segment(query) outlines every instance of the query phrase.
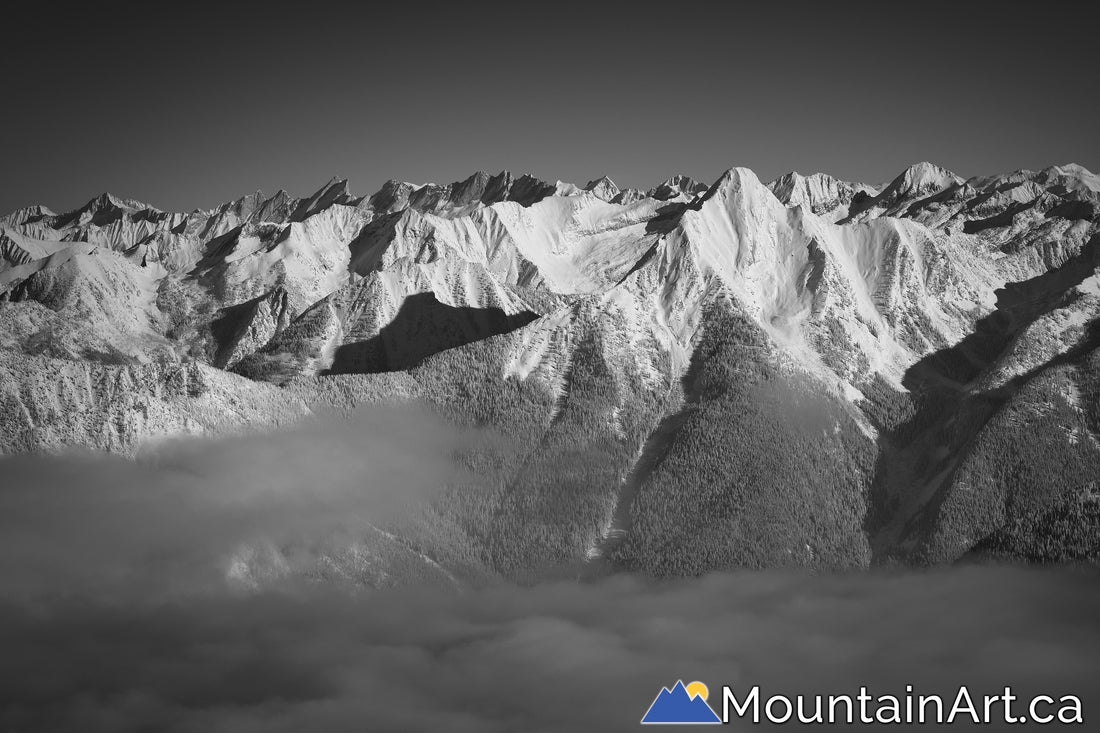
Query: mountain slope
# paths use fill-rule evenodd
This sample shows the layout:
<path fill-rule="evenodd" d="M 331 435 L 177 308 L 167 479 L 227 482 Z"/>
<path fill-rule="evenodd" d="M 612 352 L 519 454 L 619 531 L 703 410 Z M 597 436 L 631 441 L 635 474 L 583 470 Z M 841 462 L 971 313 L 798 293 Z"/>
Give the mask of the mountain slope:
<path fill-rule="evenodd" d="M 1096 557 L 1096 547 L 1081 539 L 1095 513 L 1100 385 L 1100 178 L 1077 165 L 969 179 L 921 162 L 880 188 L 791 172 L 766 186 L 749 170 L 733 168 L 709 186 L 678 175 L 647 191 L 620 189 L 607 177 L 578 185 L 484 171 L 446 185 L 388 182 L 372 196 L 356 195 L 338 178 L 308 196 L 250 194 L 211 210 L 176 214 L 105 193 L 70 213 L 29 206 L 0 219 L 0 449 L 5 453 L 81 446 L 130 453 L 163 436 L 273 427 L 314 410 L 410 400 L 426 402 L 453 421 L 508 436 L 502 444 L 466 455 L 477 480 L 450 490 L 403 526 L 380 526 L 370 543 L 396 548 L 383 563 L 434 563 L 451 578 L 526 577 L 535 572 L 601 573 L 623 567 L 668 576 L 736 566 L 863 566 L 876 562 L 946 563 L 974 553 L 1014 553 L 1031 558 Z M 362 567 L 363 583 L 383 577 Z"/>

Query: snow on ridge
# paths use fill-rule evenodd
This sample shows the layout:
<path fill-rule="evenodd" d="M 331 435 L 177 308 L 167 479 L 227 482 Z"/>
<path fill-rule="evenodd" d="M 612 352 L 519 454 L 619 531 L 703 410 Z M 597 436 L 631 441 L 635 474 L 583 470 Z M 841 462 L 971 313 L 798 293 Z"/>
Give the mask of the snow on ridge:
<path fill-rule="evenodd" d="M 993 304 L 993 290 L 1004 283 L 1001 248 L 982 249 L 983 238 L 959 231 L 981 216 L 993 220 L 1011 206 L 1030 206 L 1070 176 L 1087 187 L 1095 176 L 1080 166 L 1055 166 L 1039 174 L 969 182 L 932 163 L 917 163 L 879 190 L 826 175 L 790 173 L 766 185 L 749 168 L 730 168 L 711 187 L 677 175 L 647 192 L 628 195 L 605 176 L 580 185 L 481 172 L 449 185 L 389 182 L 370 197 L 350 194 L 346 179 L 335 177 L 306 198 L 254 193 L 218 207 L 212 213 L 170 214 L 106 194 L 68 215 L 26 208 L 4 225 L 4 281 L 18 279 L 30 264 L 41 270 L 60 264 L 49 255 L 72 246 L 62 239 L 83 239 L 112 251 L 156 280 L 197 275 L 215 279 L 221 307 L 233 307 L 283 287 L 293 316 L 378 269 L 419 279 L 451 307 L 502 307 L 512 315 L 525 300 L 508 294 L 527 290 L 566 301 L 615 292 L 621 282 L 652 311 L 648 332 L 672 354 L 687 348 L 699 316 L 696 309 L 715 283 L 726 289 L 786 348 L 850 381 L 878 372 L 891 378 L 934 345 L 958 341 Z M 515 374 L 529 373 L 528 360 L 518 360 Z M 1087 237 L 1091 223 L 1073 223 Z"/>

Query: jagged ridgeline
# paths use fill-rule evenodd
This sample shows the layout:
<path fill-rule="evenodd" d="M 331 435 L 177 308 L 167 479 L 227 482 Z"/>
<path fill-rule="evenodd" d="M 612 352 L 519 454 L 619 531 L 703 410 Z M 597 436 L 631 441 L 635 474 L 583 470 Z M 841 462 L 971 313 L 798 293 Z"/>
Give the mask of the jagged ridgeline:
<path fill-rule="evenodd" d="M 696 574 L 729 567 L 858 567 L 876 563 L 943 563 L 980 554 L 1062 562 L 1100 556 L 1100 178 L 1074 165 L 967 180 L 923 162 L 882 186 L 793 173 L 765 185 L 750 170 L 731 169 L 710 187 L 679 175 L 648 191 L 621 190 L 606 177 L 582 186 L 484 172 L 448 186 L 388 182 L 374 195 L 357 197 L 338 179 L 307 198 L 255 193 L 206 212 L 174 213 L 105 194 L 64 215 L 36 205 L 0 219 L 0 449 L 5 453 L 87 447 L 129 454 L 160 436 L 264 429 L 293 422 L 317 409 L 417 400 L 451 421 L 495 435 L 463 455 L 470 479 L 448 488 L 418 514 L 383 527 L 345 560 L 344 575 L 370 585 L 427 577 L 462 581 L 631 570 L 660 575 Z"/>

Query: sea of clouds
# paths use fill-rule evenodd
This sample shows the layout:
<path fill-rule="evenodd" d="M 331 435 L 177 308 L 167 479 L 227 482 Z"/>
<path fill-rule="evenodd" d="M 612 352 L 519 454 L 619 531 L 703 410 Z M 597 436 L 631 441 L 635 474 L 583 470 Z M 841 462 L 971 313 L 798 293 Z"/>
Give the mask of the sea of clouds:
<path fill-rule="evenodd" d="M 969 565 L 935 570 L 812 575 L 782 572 L 739 572 L 671 582 L 618 575 L 595 582 L 498 583 L 471 589 L 417 586 L 355 593 L 340 585 L 293 580 L 247 589 L 227 579 L 227 563 L 243 544 L 301 542 L 356 530 L 356 522 L 395 516 L 464 472 L 447 457 L 469 437 L 423 413 L 378 409 L 346 421 L 324 420 L 280 433 L 166 445 L 134 462 L 101 456 L 10 457 L 0 461 L 0 731 L 472 731 L 633 731 L 660 688 L 681 679 L 744 690 L 759 684 L 765 694 L 854 694 L 865 684 L 875 694 L 903 695 L 908 684 L 921 693 L 952 692 L 961 684 L 992 694 L 1011 684 L 1018 694 L 1076 694 L 1083 699 L 1086 731 L 1100 716 L 1100 584 L 1094 571 Z"/>

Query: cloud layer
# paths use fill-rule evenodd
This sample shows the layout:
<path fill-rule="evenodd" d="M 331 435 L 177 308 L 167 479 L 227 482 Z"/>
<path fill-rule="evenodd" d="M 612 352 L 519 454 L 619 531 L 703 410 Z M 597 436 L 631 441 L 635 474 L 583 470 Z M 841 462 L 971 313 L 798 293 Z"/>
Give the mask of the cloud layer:
<path fill-rule="evenodd" d="M 488 437 L 465 433 L 418 409 L 376 407 L 347 419 L 321 418 L 275 433 L 206 441 L 193 439 L 164 444 L 137 462 L 96 454 L 57 457 L 17 456 L 0 461 L 0 567 L 6 597 L 60 592 L 118 599 L 122 595 L 139 598 L 222 589 L 234 557 L 247 550 L 347 541 L 378 526 L 414 516 L 446 486 L 469 476 L 450 457 Z"/>
<path fill-rule="evenodd" d="M 657 691 L 679 678 L 744 688 L 760 684 L 766 694 L 854 693 L 864 684 L 880 695 L 954 690 L 960 684 L 992 693 L 1012 684 L 1018 694 L 1077 694 L 1083 698 L 1086 727 L 1099 706 L 1094 683 L 1100 657 L 1100 585 L 1094 572 L 971 566 L 926 572 L 814 576 L 780 573 L 738 573 L 667 583 L 620 576 L 589 584 L 499 585 L 475 590 L 423 587 L 353 594 L 324 583 L 282 583 L 247 593 L 226 579 L 226 559 L 245 541 L 291 542 L 356 530 L 359 522 L 395 515 L 460 474 L 445 457 L 455 444 L 449 429 L 422 415 L 371 412 L 353 424 L 319 424 L 279 435 L 175 446 L 137 463 L 99 459 L 18 458 L 0 461 L 0 730 L 101 731 L 633 731 Z"/>

